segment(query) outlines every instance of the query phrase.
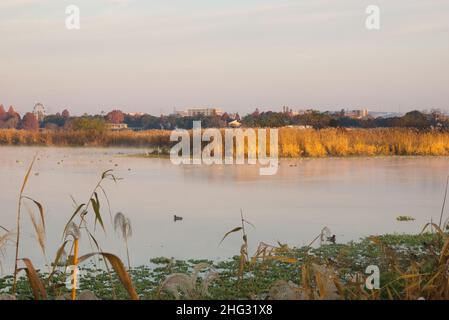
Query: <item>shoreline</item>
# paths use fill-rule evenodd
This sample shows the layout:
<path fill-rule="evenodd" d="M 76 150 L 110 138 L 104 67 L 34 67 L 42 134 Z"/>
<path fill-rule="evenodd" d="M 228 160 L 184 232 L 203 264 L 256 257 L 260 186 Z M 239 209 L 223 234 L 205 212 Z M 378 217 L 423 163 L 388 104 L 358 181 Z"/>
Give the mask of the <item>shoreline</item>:
<path fill-rule="evenodd" d="M 449 158 L 449 154 L 445 155 L 419 154 L 409 154 L 371 155 L 362 154 L 360 155 L 337 155 L 317 156 L 279 157 L 279 161 L 298 160 L 306 160 L 329 159 L 375 159 L 408 158 Z M 140 146 L 142 147 L 134 146 L 121 146 L 117 145 L 111 146 L 98 146 L 94 145 L 84 146 L 58 145 L 8 145 L 0 144 L 0 148 L 32 148 L 39 149 L 37 148 L 48 149 L 72 149 L 77 150 L 81 149 L 113 150 L 149 150 L 151 147 Z M 139 158 L 170 159 L 170 153 L 161 153 L 157 154 L 149 153 L 150 154 L 142 153 L 131 153 L 127 154 L 116 154 L 120 156 Z"/>

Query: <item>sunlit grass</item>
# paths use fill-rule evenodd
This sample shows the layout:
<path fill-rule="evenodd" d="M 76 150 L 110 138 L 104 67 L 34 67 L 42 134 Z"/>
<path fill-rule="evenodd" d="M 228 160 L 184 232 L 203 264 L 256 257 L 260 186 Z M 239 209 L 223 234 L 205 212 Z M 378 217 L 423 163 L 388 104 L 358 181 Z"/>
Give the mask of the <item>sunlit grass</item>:
<path fill-rule="evenodd" d="M 449 132 L 433 131 L 420 131 L 413 129 L 400 128 L 372 129 L 340 129 L 330 128 L 321 130 L 290 128 L 280 128 L 279 133 L 279 156 L 287 158 L 308 157 L 316 157 L 375 156 L 405 155 L 428 156 L 449 156 Z M 44 130 L 39 132 L 9 129 L 0 129 L 0 145 L 24 145 L 65 146 L 142 147 L 157 148 L 159 155 L 167 154 L 174 143 L 170 141 L 170 130 L 153 130 L 137 132 L 129 131 L 109 131 L 96 134 L 80 131 L 48 131 Z M 245 143 L 245 153 L 249 152 L 248 147 Z"/>

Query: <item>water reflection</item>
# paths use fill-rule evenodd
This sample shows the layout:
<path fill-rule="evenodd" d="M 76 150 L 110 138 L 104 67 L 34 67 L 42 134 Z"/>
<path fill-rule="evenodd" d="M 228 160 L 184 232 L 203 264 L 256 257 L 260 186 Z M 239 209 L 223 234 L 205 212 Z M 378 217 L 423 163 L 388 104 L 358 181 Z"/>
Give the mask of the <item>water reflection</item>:
<path fill-rule="evenodd" d="M 390 232 L 419 232 L 422 226 L 431 219 L 438 221 L 446 177 L 449 172 L 449 159 L 444 157 L 428 158 L 417 157 L 312 159 L 282 160 L 277 175 L 261 177 L 257 166 L 240 165 L 228 166 L 175 166 L 167 159 L 147 159 L 127 156 L 143 150 L 123 149 L 46 148 L 1 147 L 0 152 L 0 224 L 14 229 L 17 195 L 26 169 L 34 154 L 39 153 L 35 169 L 26 193 L 45 204 L 47 219 L 47 252 L 53 254 L 60 243 L 63 226 L 73 211 L 72 197 L 80 203 L 85 202 L 101 173 L 111 167 L 122 180 L 116 184 L 109 182 L 106 186 L 113 212 L 123 212 L 132 219 L 134 234 L 129 243 L 132 263 L 137 264 L 148 263 L 150 257 L 161 256 L 184 258 L 222 258 L 238 253 L 240 240 L 237 236 L 228 238 L 220 247 L 219 242 L 224 233 L 239 224 L 240 209 L 244 209 L 245 217 L 257 227 L 248 231 L 251 248 L 255 248 L 260 240 L 270 243 L 279 241 L 293 245 L 306 244 L 317 235 L 323 226 L 328 226 L 337 236 L 337 241 L 348 241 L 366 235 Z M 42 261 L 29 221 L 24 218 L 24 237 L 22 255 L 37 261 Z M 104 249 L 117 253 L 125 258 L 123 246 L 114 233 L 108 217 L 106 236 L 97 230 L 98 238 Z M 416 217 L 415 222 L 398 222 L 394 219 L 401 214 Z M 184 220 L 174 223 L 173 215 L 183 216 Z M 91 251 L 85 240 L 83 252 Z M 13 255 L 9 251 L 6 259 L 11 259 Z M 104 215 L 109 215 L 104 203 Z"/>

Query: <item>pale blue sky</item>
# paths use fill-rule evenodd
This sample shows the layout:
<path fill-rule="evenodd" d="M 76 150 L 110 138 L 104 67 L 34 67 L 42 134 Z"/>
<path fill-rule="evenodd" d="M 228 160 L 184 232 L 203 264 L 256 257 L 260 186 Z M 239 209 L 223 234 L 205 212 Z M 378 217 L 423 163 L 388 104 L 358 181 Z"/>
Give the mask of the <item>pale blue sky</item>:
<path fill-rule="evenodd" d="M 229 111 L 248 112 L 255 108 L 280 110 L 284 104 L 296 109 L 311 107 L 323 110 L 328 109 L 365 107 L 377 111 L 441 108 L 449 111 L 449 1 L 445 0 L 302 0 L 182 0 L 0 0 L 0 102 L 7 106 L 14 104 L 21 113 L 30 110 L 36 101 L 41 101 L 54 113 L 67 106 L 73 113 L 94 113 L 119 107 L 125 111 L 142 111 L 156 114 L 193 106 L 217 106 Z M 65 7 L 70 4 L 78 5 L 81 10 L 81 29 L 76 31 L 65 30 Z M 366 7 L 372 3 L 381 7 L 381 31 L 365 30 Z"/>

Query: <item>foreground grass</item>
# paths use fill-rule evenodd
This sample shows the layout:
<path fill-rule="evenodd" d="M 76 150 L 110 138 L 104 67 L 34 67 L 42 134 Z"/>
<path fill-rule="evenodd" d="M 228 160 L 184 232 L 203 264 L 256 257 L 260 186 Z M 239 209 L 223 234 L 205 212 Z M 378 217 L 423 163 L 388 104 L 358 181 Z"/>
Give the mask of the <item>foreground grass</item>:
<path fill-rule="evenodd" d="M 384 129 L 337 129 L 331 128 L 319 130 L 310 129 L 306 130 L 295 128 L 280 128 L 279 133 L 279 156 L 284 158 L 311 157 L 322 157 L 333 156 L 337 157 L 352 156 L 418 155 L 445 156 L 449 155 L 449 132 L 435 131 L 419 131 L 415 129 L 392 128 Z M 157 148 L 156 155 L 168 154 L 170 148 L 173 144 L 170 140 L 170 130 L 152 130 L 139 132 L 127 131 L 97 133 L 80 131 L 29 131 L 9 129 L 0 129 L 0 145 L 27 145 L 50 146 L 85 146 L 108 147 L 136 147 Z M 249 151 L 246 145 L 245 152 Z"/>
<path fill-rule="evenodd" d="M 208 263 L 219 276 L 209 286 L 208 290 L 196 295 L 183 294 L 181 298 L 210 299 L 259 299 L 276 298 L 273 293 L 273 287 L 280 281 L 291 282 L 291 285 L 300 284 L 304 275 L 304 266 L 312 263 L 326 266 L 338 272 L 340 280 L 345 287 L 345 299 L 396 299 L 406 297 L 407 285 L 406 278 L 398 280 L 398 268 L 406 270 L 414 263 L 429 263 L 422 268 L 432 273 L 434 266 L 429 262 L 440 244 L 437 235 L 428 233 L 419 235 L 386 235 L 378 237 L 376 241 L 371 238 L 365 238 L 359 241 L 345 244 L 328 244 L 312 249 L 307 247 L 297 248 L 288 248 L 284 246 L 282 256 L 295 259 L 288 262 L 284 262 L 276 259 L 259 259 L 246 267 L 241 277 L 239 276 L 240 260 L 239 256 L 220 262 L 201 260 L 192 260 L 184 261 L 161 258 L 151 259 L 149 265 L 134 268 L 128 271 L 141 299 L 174 299 L 173 295 L 159 290 L 164 280 L 174 274 L 190 274 L 196 265 Z M 83 269 L 84 275 L 80 282 L 80 290 L 90 290 L 102 299 L 127 299 L 128 295 L 115 275 L 111 275 L 103 270 L 91 266 Z M 373 296 L 359 294 L 357 290 L 352 290 L 348 283 L 350 278 L 357 274 L 363 274 L 368 265 L 379 265 L 381 289 Z M 33 294 L 27 278 L 22 276 L 17 283 L 17 295 L 19 299 L 33 299 Z M 0 279 L 0 292 L 10 292 L 12 284 L 12 277 L 8 276 Z M 385 246 L 394 251 L 394 264 L 384 251 Z M 204 273 L 200 273 L 198 281 L 199 284 Z M 55 298 L 50 292 L 49 299 Z M 391 297 L 389 293 L 396 292 Z M 64 282 L 61 274 L 60 281 Z M 381 241 L 381 247 L 377 241 Z"/>

